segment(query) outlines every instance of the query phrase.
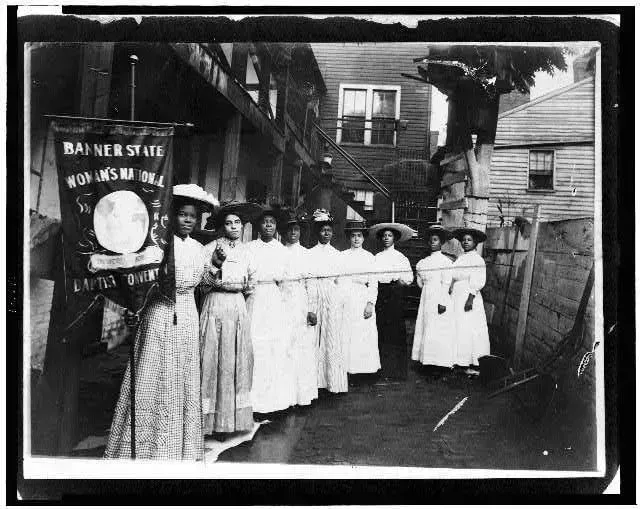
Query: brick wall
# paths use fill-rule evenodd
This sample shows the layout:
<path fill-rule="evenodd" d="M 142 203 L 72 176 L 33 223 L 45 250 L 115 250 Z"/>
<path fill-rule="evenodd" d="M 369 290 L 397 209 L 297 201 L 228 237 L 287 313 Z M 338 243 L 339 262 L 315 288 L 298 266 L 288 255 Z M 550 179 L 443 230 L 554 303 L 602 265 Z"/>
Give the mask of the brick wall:
<path fill-rule="evenodd" d="M 526 367 L 533 366 L 546 357 L 572 328 L 593 260 L 593 219 L 575 219 L 542 223 L 539 230 L 523 354 L 523 362 Z M 493 331 L 501 322 L 501 315 L 513 240 L 513 228 L 492 228 L 487 230 L 488 239 L 484 247 L 484 257 L 487 264 L 487 282 L 483 292 L 488 320 Z M 572 358 L 569 369 L 557 374 L 560 388 L 568 397 L 576 396 L 584 402 L 593 404 L 595 399 L 595 362 L 593 358 L 582 376 L 577 375 L 578 365 L 583 355 L 590 350 L 594 342 L 595 306 L 595 286 L 589 299 L 585 315 L 585 331 L 580 351 Z M 507 332 L 504 341 L 500 341 L 497 334 L 492 333 L 492 351 L 500 355 L 510 355 L 514 350 L 518 311 L 523 284 L 530 229 L 528 225 L 516 247 L 516 252 L 503 323 Z"/>

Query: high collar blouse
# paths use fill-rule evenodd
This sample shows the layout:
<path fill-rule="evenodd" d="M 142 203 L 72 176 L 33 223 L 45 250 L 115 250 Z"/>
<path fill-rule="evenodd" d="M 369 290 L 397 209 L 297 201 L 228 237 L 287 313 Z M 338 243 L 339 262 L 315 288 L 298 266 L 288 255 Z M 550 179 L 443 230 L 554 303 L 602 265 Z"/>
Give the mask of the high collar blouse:
<path fill-rule="evenodd" d="M 414 278 L 409 259 L 392 246 L 376 254 L 375 257 L 376 272 L 379 283 L 389 283 L 394 280 L 400 280 L 408 285 L 412 283 Z"/>
<path fill-rule="evenodd" d="M 340 252 L 330 244 L 324 244 L 318 243 L 309 250 L 310 270 L 313 275 L 326 278 L 337 277 L 340 275 Z"/>
<path fill-rule="evenodd" d="M 192 291 L 195 286 L 200 282 L 205 268 L 205 259 L 202 244 L 188 236 L 183 239 L 174 234 L 174 250 L 175 268 L 176 290 L 179 293 L 184 293 Z"/>
<path fill-rule="evenodd" d="M 486 282 L 486 265 L 484 260 L 476 250 L 474 249 L 459 256 L 453 264 L 452 277 L 454 284 L 454 290 L 456 286 L 461 287 L 468 285 L 468 290 L 470 294 L 478 295 L 479 291 L 483 288 Z"/>
<path fill-rule="evenodd" d="M 269 242 L 265 242 L 259 238 L 249 243 L 249 249 L 252 260 L 255 265 L 257 279 L 259 283 L 267 283 L 282 282 L 285 277 L 287 250 L 280 242 L 274 239 Z"/>
<path fill-rule="evenodd" d="M 341 265 L 342 275 L 339 280 L 339 284 L 361 284 L 367 287 L 369 301 L 375 304 L 377 296 L 377 287 L 378 283 L 375 264 L 375 258 L 373 254 L 361 247 L 359 248 L 351 248 L 341 252 Z"/>

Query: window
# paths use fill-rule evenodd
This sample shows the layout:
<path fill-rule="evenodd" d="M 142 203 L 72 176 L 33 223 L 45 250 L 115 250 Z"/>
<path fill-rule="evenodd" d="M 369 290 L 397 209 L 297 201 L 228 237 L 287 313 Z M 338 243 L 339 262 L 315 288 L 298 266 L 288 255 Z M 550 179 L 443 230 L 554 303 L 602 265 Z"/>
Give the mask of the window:
<path fill-rule="evenodd" d="M 552 190 L 554 187 L 554 150 L 531 150 L 529 153 L 529 190 Z"/>
<path fill-rule="evenodd" d="M 374 195 L 373 191 L 358 190 L 350 189 L 350 192 L 354 193 L 354 201 L 364 202 L 363 209 L 368 211 L 373 210 L 373 205 Z M 351 207 L 347 207 L 347 220 L 363 220 L 362 216 L 361 216 L 354 210 Z"/>
<path fill-rule="evenodd" d="M 336 142 L 341 143 L 352 143 L 368 145 L 396 145 L 396 128 L 400 110 L 400 86 L 392 86 L 358 85 L 340 84 L 340 90 Z"/>

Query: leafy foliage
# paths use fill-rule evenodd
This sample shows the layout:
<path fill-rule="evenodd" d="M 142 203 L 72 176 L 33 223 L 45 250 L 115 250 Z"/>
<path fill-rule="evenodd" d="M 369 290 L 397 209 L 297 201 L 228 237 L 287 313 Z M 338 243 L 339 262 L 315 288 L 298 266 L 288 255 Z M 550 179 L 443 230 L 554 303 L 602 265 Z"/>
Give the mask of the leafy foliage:
<path fill-rule="evenodd" d="M 535 73 L 542 71 L 553 75 L 557 69 L 563 71 L 567 69 L 565 55 L 569 53 L 568 49 L 560 47 L 504 46 L 473 46 L 469 45 L 430 48 L 429 54 L 423 59 L 416 59 L 417 63 L 422 61 L 421 74 L 430 75 L 429 66 L 434 64 L 448 66 L 452 72 L 448 77 L 454 79 L 462 73 L 482 86 L 488 93 L 504 93 L 514 88 L 523 93 L 527 92 L 535 83 Z"/>

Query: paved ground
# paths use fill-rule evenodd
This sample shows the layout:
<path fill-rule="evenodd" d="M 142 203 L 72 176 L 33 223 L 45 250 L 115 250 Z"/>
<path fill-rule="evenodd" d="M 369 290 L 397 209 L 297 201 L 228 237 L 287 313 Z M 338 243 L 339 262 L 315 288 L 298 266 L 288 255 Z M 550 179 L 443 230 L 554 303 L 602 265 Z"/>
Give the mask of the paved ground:
<path fill-rule="evenodd" d="M 291 409 L 273 418 L 271 422 L 260 427 L 252 441 L 224 451 L 218 461 L 264 463 L 382 465 L 458 468 L 591 470 L 595 468 L 595 417 L 558 393 L 543 415 L 539 410 L 524 407 L 513 394 L 487 399 L 487 392 L 476 378 L 470 378 L 463 373 L 449 371 L 427 372 L 409 360 L 407 348 L 403 353 L 406 361 L 399 374 L 401 380 L 370 380 L 351 387 L 346 395 L 332 395 L 321 390 L 321 398 L 310 407 Z M 128 351 L 123 348 L 112 354 L 101 354 L 85 360 L 80 400 L 80 437 L 107 435 Z M 103 446 L 76 453 L 82 456 L 102 456 Z M 463 400 L 463 405 L 434 432 L 437 423 Z M 409 322 L 409 335 L 411 339 L 412 326 Z"/>

